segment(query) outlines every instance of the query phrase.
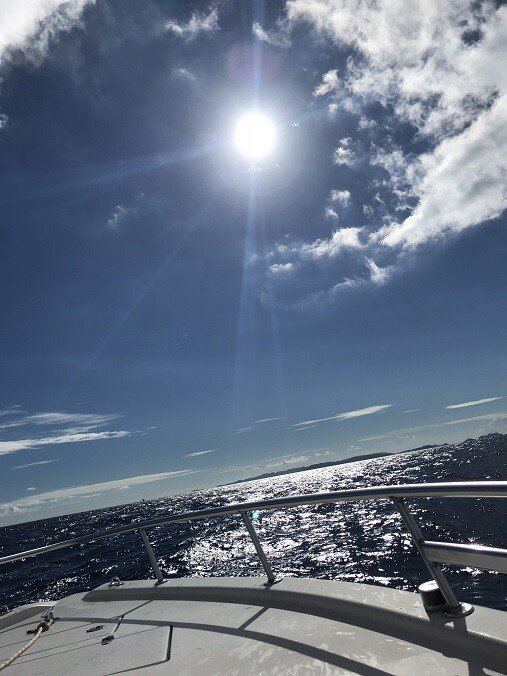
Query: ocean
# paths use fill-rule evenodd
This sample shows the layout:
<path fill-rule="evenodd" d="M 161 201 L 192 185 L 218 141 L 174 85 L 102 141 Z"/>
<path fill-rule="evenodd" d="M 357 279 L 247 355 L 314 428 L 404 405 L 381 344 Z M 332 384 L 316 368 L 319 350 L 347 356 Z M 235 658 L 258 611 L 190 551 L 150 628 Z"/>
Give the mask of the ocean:
<path fill-rule="evenodd" d="M 168 497 L 0 528 L 0 556 L 91 533 L 97 530 L 159 518 L 175 513 L 264 498 L 385 484 L 507 479 L 507 435 L 491 434 L 459 443 L 236 484 L 174 497 Z M 429 576 L 393 506 L 387 501 L 313 506 L 264 513 L 256 528 L 275 573 L 279 575 L 343 580 L 413 590 Z M 0 604 L 10 607 L 39 600 L 50 600 L 95 587 L 117 576 L 124 580 L 154 577 L 146 553 L 138 534 L 132 533 L 4 565 L 0 569 Z M 262 574 L 259 561 L 239 517 L 231 516 L 187 524 L 178 524 L 150 529 L 148 534 L 165 577 L 200 576 L 242 576 Z M 410 501 L 411 508 L 428 539 L 506 547 L 507 501 L 500 499 L 455 500 L 419 499 Z M 448 567 L 447 576 L 460 600 L 496 608 L 506 609 L 506 576 L 472 569 L 456 569 Z"/>

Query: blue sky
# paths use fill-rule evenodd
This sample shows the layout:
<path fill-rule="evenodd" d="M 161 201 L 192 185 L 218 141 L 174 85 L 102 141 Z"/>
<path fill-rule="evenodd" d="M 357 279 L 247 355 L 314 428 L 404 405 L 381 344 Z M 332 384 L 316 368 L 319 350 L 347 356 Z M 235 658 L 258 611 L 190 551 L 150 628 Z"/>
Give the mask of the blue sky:
<path fill-rule="evenodd" d="M 505 394 L 507 106 L 504 39 L 507 8 L 486 2 L 415 2 L 409 14 L 393 4 L 298 0 L 200 3 L 69 0 L 11 1 L 0 6 L 0 314 L 0 524 L 212 486 L 268 471 L 371 452 L 399 450 L 507 429 Z M 259 160 L 244 156 L 234 142 L 235 125 L 249 111 L 260 111 L 275 129 L 274 148 Z"/>

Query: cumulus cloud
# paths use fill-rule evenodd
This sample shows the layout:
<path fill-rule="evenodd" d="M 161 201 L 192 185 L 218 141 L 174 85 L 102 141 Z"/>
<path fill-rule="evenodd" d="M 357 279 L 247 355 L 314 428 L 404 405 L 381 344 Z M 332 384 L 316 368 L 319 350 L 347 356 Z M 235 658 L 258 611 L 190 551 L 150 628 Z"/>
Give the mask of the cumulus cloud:
<path fill-rule="evenodd" d="M 360 239 L 361 228 L 342 228 L 334 231 L 329 238 L 316 240 L 310 244 L 302 243 L 299 249 L 299 256 L 303 258 L 310 258 L 317 259 L 325 257 L 335 257 L 345 248 L 361 248 L 362 244 Z"/>
<path fill-rule="evenodd" d="M 358 129 L 363 130 L 369 130 L 376 129 L 378 125 L 377 122 L 373 119 L 369 119 L 365 116 L 361 116 L 358 122 Z"/>
<path fill-rule="evenodd" d="M 350 201 L 351 195 L 350 191 L 346 190 L 332 189 L 330 196 L 331 201 L 336 202 L 343 206 L 347 206 Z"/>
<path fill-rule="evenodd" d="M 378 413 L 392 407 L 394 405 L 391 404 L 387 405 L 375 405 L 351 411 L 336 414 L 332 416 L 319 419 L 309 420 L 300 422 L 293 425 L 293 427 L 299 428 L 317 424 L 333 420 L 346 420 L 364 416 Z"/>
<path fill-rule="evenodd" d="M 346 227 L 334 230 L 329 237 L 316 239 L 312 242 L 304 242 L 297 240 L 277 244 L 263 256 L 255 259 L 254 264 L 261 269 L 264 264 L 273 282 L 279 282 L 278 291 L 283 291 L 282 286 L 299 285 L 300 289 L 305 289 L 305 278 L 313 284 L 323 284 L 337 268 L 341 277 L 340 281 L 316 291 L 310 291 L 299 297 L 295 301 L 285 302 L 283 306 L 301 310 L 333 302 L 341 293 L 373 284 L 379 286 L 387 282 L 395 271 L 395 266 L 381 264 L 366 253 L 374 248 L 367 246 L 367 234 L 363 228 L 353 227 Z M 260 299 L 267 303 L 273 302 L 271 295 L 266 292 Z M 346 272 L 350 269 L 352 274 Z"/>
<path fill-rule="evenodd" d="M 334 94 L 338 91 L 341 86 L 341 80 L 339 79 L 337 69 L 329 71 L 323 75 L 321 84 L 316 87 L 314 91 L 314 96 L 323 96 L 330 93 Z"/>
<path fill-rule="evenodd" d="M 314 241 L 277 244 L 266 252 L 263 271 L 271 276 L 271 289 L 262 294 L 263 301 L 302 310 L 329 302 L 352 290 L 386 283 L 397 269 L 401 269 L 415 257 L 406 254 L 423 245 L 436 244 L 465 230 L 486 223 L 501 216 L 507 206 L 507 63 L 507 6 L 488 1 L 477 3 L 472 0 L 414 0 L 408 11 L 396 2 L 352 0 L 338 3 L 333 0 L 286 0 L 283 24 L 287 32 L 303 21 L 339 50 L 341 65 L 323 72 L 312 94 L 326 101 L 331 112 L 342 109 L 358 117 L 358 139 L 350 135 L 337 139 L 331 158 L 337 169 L 350 168 L 362 172 L 372 201 L 363 205 L 365 227 L 347 227 Z M 337 206 L 348 205 L 349 191 L 333 190 L 323 211 L 328 218 L 344 220 Z M 388 128 L 411 130 L 413 143 L 396 144 Z M 271 271 L 289 263 L 293 265 L 291 277 L 273 276 Z M 341 241 L 347 232 L 352 238 L 346 245 Z M 308 261 L 318 262 L 319 268 L 307 266 Z M 371 110 L 382 111 L 371 120 Z M 384 116 L 389 125 L 378 122 Z M 352 263 L 350 253 L 357 252 Z"/>
<path fill-rule="evenodd" d="M 423 177 L 416 187 L 418 203 L 412 214 L 401 223 L 395 222 L 383 228 L 379 234 L 381 242 L 388 246 L 414 246 L 431 239 L 440 238 L 451 232 L 457 233 L 500 216 L 507 206 L 507 94 L 496 101 L 492 107 L 482 113 L 470 127 L 458 135 L 445 139 L 430 153 L 423 155 L 420 159 Z"/>
<path fill-rule="evenodd" d="M 359 272 L 355 275 L 350 277 L 345 277 L 340 281 L 330 287 L 316 291 L 307 293 L 294 301 L 282 303 L 284 307 L 296 310 L 309 310 L 313 308 L 321 308 L 332 303 L 339 297 L 345 293 L 369 286 L 380 286 L 387 282 L 395 271 L 395 267 L 390 265 L 383 267 L 378 266 L 372 259 L 365 258 L 362 266 L 365 270 L 364 275 Z M 265 293 L 261 295 L 261 301 L 269 304 L 273 302 L 269 295 Z"/>
<path fill-rule="evenodd" d="M 446 409 L 457 409 L 469 407 L 487 403 L 495 401 L 502 399 L 502 397 L 492 397 L 471 401 L 445 406 Z"/>
<path fill-rule="evenodd" d="M 20 51 L 33 62 L 39 62 L 45 55 L 51 42 L 58 33 L 68 31 L 80 22 L 81 16 L 86 6 L 93 4 L 95 0 L 3 0 L 0 4 L 0 61 L 9 61 L 10 57 L 15 50 Z"/>
<path fill-rule="evenodd" d="M 307 22 L 343 49 L 352 50 L 343 72 L 333 69 L 324 74 L 313 94 L 328 97 L 334 106 L 346 104 L 361 112 L 362 105 L 374 102 L 391 107 L 398 121 L 412 124 L 420 136 L 427 139 L 431 149 L 414 158 L 401 156 L 393 176 L 393 191 L 400 189 L 401 169 L 413 175 L 409 177 L 410 190 L 415 199 L 411 214 L 399 221 L 394 218 L 374 235 L 374 240 L 387 247 L 413 247 L 486 222 L 501 215 L 507 205 L 507 40 L 507 7 L 491 2 L 416 0 L 407 12 L 396 3 L 352 0 L 340 4 L 330 0 L 287 0 L 287 23 Z M 342 139 L 334 153 L 334 161 L 340 164 L 353 162 L 347 139 Z M 358 126 L 363 129 L 373 127 L 362 114 Z"/>
<path fill-rule="evenodd" d="M 188 21 L 184 22 L 177 22 L 173 20 L 168 21 L 165 25 L 165 29 L 173 34 L 186 40 L 191 41 L 201 34 L 209 34 L 219 30 L 218 19 L 218 11 L 217 7 L 211 6 L 207 12 L 194 11 Z"/>
<path fill-rule="evenodd" d="M 389 278 L 391 272 L 393 267 L 389 266 L 382 268 L 377 265 L 373 259 L 367 259 L 366 262 L 368 267 L 370 271 L 370 280 L 375 284 L 382 284 L 386 282 Z"/>
<path fill-rule="evenodd" d="M 350 167 L 354 167 L 358 165 L 360 154 L 358 142 L 353 141 L 349 136 L 341 139 L 338 145 L 333 152 L 333 163 L 336 165 L 346 165 Z"/>
<path fill-rule="evenodd" d="M 293 270 L 293 263 L 288 262 L 286 263 L 278 263 L 272 264 L 269 268 L 269 272 L 274 275 L 285 275 Z"/>

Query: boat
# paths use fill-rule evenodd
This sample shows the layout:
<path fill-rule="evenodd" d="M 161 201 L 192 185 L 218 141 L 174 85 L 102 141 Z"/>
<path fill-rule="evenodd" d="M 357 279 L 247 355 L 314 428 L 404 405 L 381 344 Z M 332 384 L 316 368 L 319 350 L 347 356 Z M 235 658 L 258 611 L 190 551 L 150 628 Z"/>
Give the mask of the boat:
<path fill-rule="evenodd" d="M 507 612 L 461 602 L 458 590 L 451 588 L 442 566 L 458 566 L 507 573 L 507 549 L 426 539 L 410 508 L 410 500 L 423 498 L 456 499 L 507 498 L 507 481 L 469 481 L 370 487 L 323 493 L 306 494 L 216 507 L 118 527 L 4 556 L 0 565 L 137 531 L 149 557 L 155 579 L 126 581 L 115 578 L 97 588 L 52 601 L 37 602 L 8 610 L 0 617 L 0 668 L 9 674 L 38 675 L 70 674 L 74 676 L 137 673 L 190 675 L 257 674 L 358 674 L 366 676 L 437 674 L 507 674 Z M 263 549 L 252 514 L 307 505 L 379 500 L 390 500 L 395 506 L 430 577 L 412 591 L 334 580 L 277 577 Z M 242 519 L 266 576 L 165 579 L 147 535 L 148 529 L 172 523 L 192 522 L 234 514 Z"/>

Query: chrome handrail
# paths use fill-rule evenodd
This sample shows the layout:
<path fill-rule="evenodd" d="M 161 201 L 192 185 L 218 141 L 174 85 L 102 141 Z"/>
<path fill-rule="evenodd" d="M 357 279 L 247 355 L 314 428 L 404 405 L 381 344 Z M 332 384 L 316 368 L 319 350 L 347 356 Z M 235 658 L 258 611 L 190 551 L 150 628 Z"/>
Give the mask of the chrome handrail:
<path fill-rule="evenodd" d="M 267 499 L 223 506 L 168 516 L 162 519 L 151 520 L 97 532 L 87 535 L 0 557 L 0 565 L 70 547 L 135 531 L 139 532 L 145 546 L 157 579 L 163 582 L 163 576 L 145 532 L 149 528 L 233 514 L 240 515 L 244 523 L 268 578 L 268 583 L 273 583 L 275 578 L 256 532 L 247 513 L 253 511 L 275 510 L 307 505 L 369 500 L 391 500 L 399 511 L 403 521 L 420 555 L 438 586 L 449 608 L 459 608 L 460 604 L 441 569 L 442 564 L 468 566 L 507 573 L 507 550 L 476 545 L 431 542 L 425 540 L 405 501 L 408 498 L 507 498 L 507 481 L 468 481 L 371 487 Z"/>

